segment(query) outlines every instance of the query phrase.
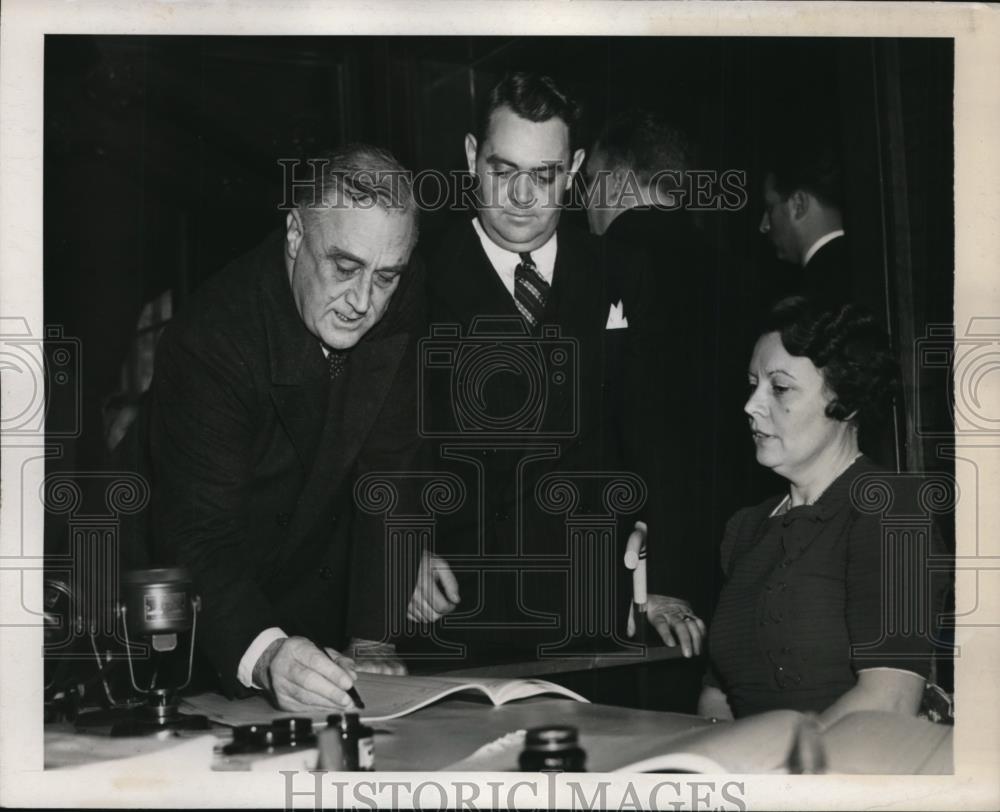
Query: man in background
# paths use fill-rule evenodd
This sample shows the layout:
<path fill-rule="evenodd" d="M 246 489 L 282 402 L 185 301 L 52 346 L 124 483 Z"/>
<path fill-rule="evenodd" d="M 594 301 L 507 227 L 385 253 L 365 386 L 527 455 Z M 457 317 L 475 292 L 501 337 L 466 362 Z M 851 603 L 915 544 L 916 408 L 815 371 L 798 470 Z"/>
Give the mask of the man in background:
<path fill-rule="evenodd" d="M 151 438 L 155 561 L 189 569 L 202 600 L 197 642 L 221 686 L 231 696 L 266 690 L 284 710 L 353 707 L 348 694 L 358 669 L 403 672 L 390 647 L 379 646 L 386 632 L 386 614 L 410 596 L 386 593 L 390 562 L 381 523 L 356 511 L 351 493 L 358 478 L 368 471 L 409 470 L 418 446 L 414 414 L 416 383 L 413 345 L 424 323 L 422 269 L 409 261 L 417 236 L 417 209 L 403 168 L 385 150 L 357 144 L 308 162 L 314 182 L 300 186 L 282 231 L 208 280 L 166 330 L 159 344 L 152 387 Z M 348 654 L 369 656 L 367 664 Z"/>
<path fill-rule="evenodd" d="M 840 160 L 835 146 L 827 135 L 813 128 L 781 138 L 771 151 L 763 186 L 763 212 L 758 229 L 772 245 L 778 259 L 801 267 L 801 275 L 792 292 L 836 303 L 849 300 L 852 280 L 848 248 L 843 222 L 843 193 Z"/>

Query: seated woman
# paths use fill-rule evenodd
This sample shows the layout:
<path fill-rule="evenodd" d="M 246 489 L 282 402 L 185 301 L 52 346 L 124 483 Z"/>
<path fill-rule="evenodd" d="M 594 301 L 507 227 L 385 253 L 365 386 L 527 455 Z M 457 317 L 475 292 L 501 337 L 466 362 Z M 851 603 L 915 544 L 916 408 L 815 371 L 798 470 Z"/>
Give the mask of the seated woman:
<path fill-rule="evenodd" d="M 880 516 L 859 512 L 851 502 L 852 483 L 860 476 L 881 470 L 859 450 L 858 427 L 884 416 L 897 383 L 896 367 L 882 330 L 862 308 L 848 304 L 825 311 L 799 296 L 777 303 L 755 345 L 749 369 L 750 395 L 745 407 L 759 462 L 788 480 L 788 492 L 741 510 L 728 521 L 720 558 L 726 579 L 708 636 L 710 667 L 699 702 L 700 714 L 728 719 L 780 708 L 817 712 L 824 724 L 854 710 L 888 710 L 913 715 L 918 711 L 929 667 L 931 645 L 921 634 L 887 638 L 883 630 L 883 548 Z M 881 641 L 884 654 L 872 656 L 870 645 Z"/>

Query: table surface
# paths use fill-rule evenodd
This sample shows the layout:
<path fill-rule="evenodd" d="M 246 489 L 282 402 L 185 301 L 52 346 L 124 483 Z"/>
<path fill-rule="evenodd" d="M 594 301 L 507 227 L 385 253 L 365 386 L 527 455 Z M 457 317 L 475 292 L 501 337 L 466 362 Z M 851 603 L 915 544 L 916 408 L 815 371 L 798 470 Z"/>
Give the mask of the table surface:
<path fill-rule="evenodd" d="M 536 697 L 495 707 L 485 699 L 450 698 L 403 718 L 375 723 L 376 765 L 379 771 L 436 771 L 449 768 L 490 743 L 519 730 L 546 724 L 572 724 L 580 731 L 580 743 L 587 755 L 586 769 L 590 772 L 608 772 L 663 752 L 687 751 L 675 738 L 694 732 L 702 741 L 706 735 L 715 739 L 710 752 L 733 773 L 770 771 L 783 764 L 796 734 L 792 726 L 771 724 L 763 717 L 753 717 L 738 723 L 713 725 L 707 720 L 694 716 L 577 702 L 564 698 Z M 881 718 L 864 719 L 865 726 L 837 737 L 835 727 L 824 735 L 831 771 L 848 773 L 911 773 L 936 774 L 952 772 L 953 728 L 887 713 Z M 66 723 L 45 726 L 45 768 L 72 767 L 167 750 L 184 740 L 204 734 L 196 732 L 138 738 L 121 738 L 77 733 Z M 513 746 L 474 766 L 463 765 L 459 769 L 482 770 L 515 769 L 520 746 Z M 208 755 L 199 758 L 198 769 L 209 769 L 213 762 Z M 214 732 L 223 737 L 227 734 L 221 729 Z"/>
<path fill-rule="evenodd" d="M 410 716 L 376 724 L 377 765 L 380 770 L 441 770 L 467 757 L 484 745 L 515 731 L 548 724 L 574 725 L 580 733 L 580 743 L 587 754 L 586 770 L 594 772 L 610 771 L 648 754 L 649 748 L 669 734 L 680 733 L 711 725 L 700 717 L 577 702 L 563 698 L 538 697 L 494 707 L 489 701 L 463 697 L 433 705 Z M 517 749 L 511 754 L 508 769 L 516 769 Z"/>
<path fill-rule="evenodd" d="M 669 734 L 692 730 L 710 724 L 700 717 L 578 702 L 564 698 L 536 697 L 495 707 L 487 700 L 472 696 L 445 700 L 406 717 L 375 724 L 378 770 L 425 771 L 440 770 L 468 756 L 484 745 L 514 731 L 546 724 L 568 724 L 577 726 L 581 733 L 581 743 L 588 752 L 588 771 L 609 770 L 624 763 L 621 758 L 630 751 L 643 752 L 654 742 Z M 166 750 L 182 740 L 204 735 L 205 731 L 181 731 L 174 735 L 167 733 L 143 737 L 121 738 L 75 732 L 71 723 L 47 724 L 45 731 L 45 769 L 80 766 Z M 228 728 L 217 726 L 212 731 L 223 737 L 228 734 Z M 599 733 L 601 744 L 593 735 Z"/>

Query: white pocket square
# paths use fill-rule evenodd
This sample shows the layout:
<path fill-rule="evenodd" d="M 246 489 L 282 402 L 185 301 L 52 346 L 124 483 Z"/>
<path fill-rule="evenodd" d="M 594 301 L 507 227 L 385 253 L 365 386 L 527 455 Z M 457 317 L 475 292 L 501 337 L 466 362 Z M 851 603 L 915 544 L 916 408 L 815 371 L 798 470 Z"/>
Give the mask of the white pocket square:
<path fill-rule="evenodd" d="M 606 326 L 606 330 L 625 329 L 628 327 L 628 321 L 624 314 L 624 306 L 621 300 L 617 304 L 613 304 L 609 310 Z"/>

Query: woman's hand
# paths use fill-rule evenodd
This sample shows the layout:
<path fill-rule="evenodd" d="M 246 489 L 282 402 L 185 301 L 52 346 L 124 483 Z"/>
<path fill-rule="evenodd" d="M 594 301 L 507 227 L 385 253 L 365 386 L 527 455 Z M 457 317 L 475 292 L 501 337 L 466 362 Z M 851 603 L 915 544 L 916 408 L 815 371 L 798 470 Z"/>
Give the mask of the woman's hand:
<path fill-rule="evenodd" d="M 679 643 L 684 657 L 690 657 L 701 653 L 702 641 L 706 634 L 705 623 L 693 613 L 689 603 L 681 599 L 650 593 L 647 598 L 647 619 L 652 624 L 668 647 L 673 647 Z"/>

